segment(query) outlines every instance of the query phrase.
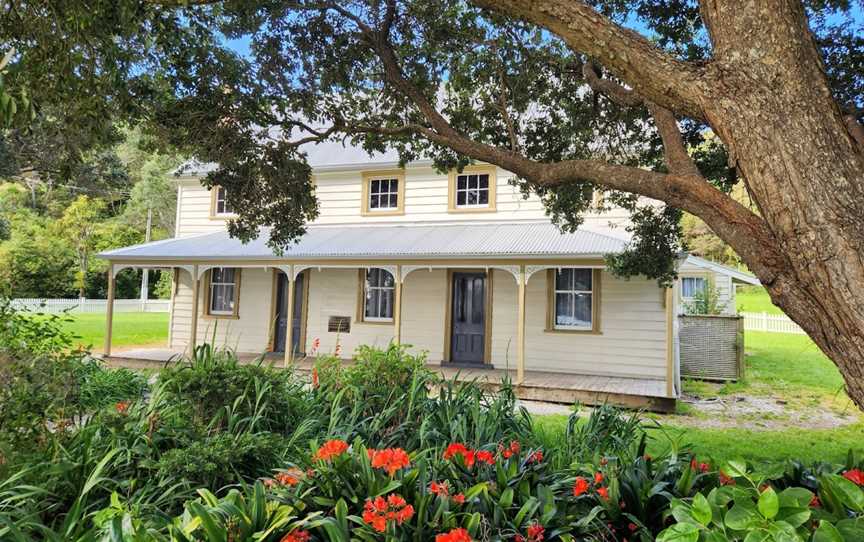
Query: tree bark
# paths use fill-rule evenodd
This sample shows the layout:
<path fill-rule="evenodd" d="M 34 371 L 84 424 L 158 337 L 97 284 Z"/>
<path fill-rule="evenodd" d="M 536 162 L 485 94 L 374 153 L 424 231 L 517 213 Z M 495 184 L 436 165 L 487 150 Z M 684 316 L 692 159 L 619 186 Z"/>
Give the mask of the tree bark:
<path fill-rule="evenodd" d="M 828 86 L 819 52 L 807 25 L 806 15 L 800 1 L 774 0 L 755 3 L 703 2 L 702 12 L 714 45 L 715 59 L 708 68 L 704 110 L 708 121 L 725 143 L 783 258 L 767 265 L 761 258 L 743 257 L 764 284 L 774 302 L 796 321 L 837 365 L 846 382 L 848 395 L 864 410 L 864 159 Z M 735 247 L 737 239 L 733 236 L 724 239 Z"/>
<path fill-rule="evenodd" d="M 560 37 L 574 50 L 597 59 L 645 99 L 668 110 L 706 121 L 723 141 L 761 216 L 749 217 L 703 182 L 687 181 L 688 175 L 667 175 L 660 189 L 650 179 L 591 178 L 600 184 L 660 199 L 699 216 L 725 241 L 730 244 L 765 285 L 773 302 L 798 323 L 837 366 L 844 378 L 848 394 L 860 409 L 864 409 L 864 152 L 856 137 L 863 129 L 856 123 L 851 128 L 832 96 L 801 0 L 767 0 L 746 3 L 728 0 L 702 0 L 700 6 L 713 46 L 713 58 L 701 67 L 673 62 L 628 32 L 617 32 L 612 23 L 577 0 L 475 0 L 476 4 L 542 25 Z"/>

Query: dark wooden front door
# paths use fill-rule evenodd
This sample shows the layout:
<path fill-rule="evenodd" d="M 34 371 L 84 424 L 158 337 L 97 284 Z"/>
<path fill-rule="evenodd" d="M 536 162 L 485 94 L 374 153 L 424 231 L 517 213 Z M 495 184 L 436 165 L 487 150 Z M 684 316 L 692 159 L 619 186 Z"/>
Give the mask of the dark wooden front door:
<path fill-rule="evenodd" d="M 278 276 L 277 289 L 277 298 L 276 331 L 274 345 L 274 352 L 284 352 L 287 334 L 288 308 L 288 277 L 281 272 Z M 303 347 L 300 342 L 303 323 L 302 321 L 303 313 L 302 309 L 306 278 L 305 273 L 301 273 L 295 280 L 292 325 L 292 346 L 295 356 L 305 354 L 299 350 Z"/>
<path fill-rule="evenodd" d="M 486 283 L 486 273 L 475 273 L 455 272 L 452 277 L 453 284 L 451 313 L 452 317 L 450 356 L 451 362 L 466 363 L 483 363 L 485 356 Z"/>

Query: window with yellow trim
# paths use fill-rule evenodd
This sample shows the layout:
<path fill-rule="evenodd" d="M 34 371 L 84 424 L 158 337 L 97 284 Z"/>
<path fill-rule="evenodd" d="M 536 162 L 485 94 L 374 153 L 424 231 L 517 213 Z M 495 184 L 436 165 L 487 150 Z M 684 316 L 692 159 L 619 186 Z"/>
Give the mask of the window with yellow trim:
<path fill-rule="evenodd" d="M 555 270 L 553 277 L 554 285 L 550 301 L 552 305 L 552 328 L 557 330 L 590 331 L 594 329 L 594 301 L 594 273 L 592 268 L 562 268 Z"/>
<path fill-rule="evenodd" d="M 236 268 L 219 267 L 209 270 L 207 309 L 207 314 L 213 316 L 236 316 L 238 312 L 239 292 L 239 277 L 240 271 Z"/>
<path fill-rule="evenodd" d="M 233 215 L 234 211 L 227 199 L 227 194 L 226 189 L 220 186 L 213 187 L 213 192 L 211 208 L 211 214 L 214 216 L 224 216 Z"/>

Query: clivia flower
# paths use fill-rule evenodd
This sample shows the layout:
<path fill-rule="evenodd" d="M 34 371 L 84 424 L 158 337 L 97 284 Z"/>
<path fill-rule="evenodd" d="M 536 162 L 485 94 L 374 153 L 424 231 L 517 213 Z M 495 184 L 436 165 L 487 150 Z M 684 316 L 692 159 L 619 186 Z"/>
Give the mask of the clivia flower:
<path fill-rule="evenodd" d="M 604 500 L 608 500 L 609 498 L 608 489 L 605 487 L 598 487 L 596 490 L 597 494 Z"/>
<path fill-rule="evenodd" d="M 463 443 L 451 443 L 446 449 L 443 455 L 444 460 L 449 460 L 457 456 L 461 456 L 464 464 L 468 468 L 472 468 L 475 462 L 475 451 L 468 449 Z"/>
<path fill-rule="evenodd" d="M 471 542 L 472 540 L 467 530 L 463 528 L 457 528 L 445 533 L 438 534 L 435 538 L 435 542 Z"/>
<path fill-rule="evenodd" d="M 341 343 L 338 343 L 338 341 L 335 347 L 334 354 L 335 357 L 340 357 L 342 352 L 342 348 Z"/>
<path fill-rule="evenodd" d="M 430 493 L 443 497 L 449 496 L 449 486 L 447 481 L 439 483 L 433 480 L 430 484 L 429 489 Z"/>
<path fill-rule="evenodd" d="M 628 528 L 631 532 L 635 532 L 638 528 L 638 526 L 634 523 L 630 522 L 632 523 L 628 523 Z"/>
<path fill-rule="evenodd" d="M 489 465 L 495 465 L 495 458 L 492 452 L 484 450 L 480 450 L 475 452 L 475 456 L 477 461 L 483 462 Z"/>
<path fill-rule="evenodd" d="M 528 542 L 540 542 L 544 540 L 545 528 L 541 525 L 535 522 L 528 526 L 527 531 Z"/>
<path fill-rule="evenodd" d="M 339 456 L 348 450 L 348 444 L 344 441 L 337 439 L 333 439 L 326 442 L 318 449 L 314 455 L 314 459 L 325 461 L 330 461 L 334 458 Z"/>
<path fill-rule="evenodd" d="M 316 365 L 312 370 L 312 384 L 313 388 L 318 388 L 319 386 L 319 378 L 318 369 Z"/>
<path fill-rule="evenodd" d="M 581 477 L 577 477 L 574 484 L 573 489 L 573 495 L 577 497 L 587 492 L 589 488 L 589 483 L 585 478 Z"/>
<path fill-rule="evenodd" d="M 536 450 L 529 456 L 528 461 L 531 463 L 539 463 L 543 461 L 544 456 L 542 451 L 540 450 Z"/>
<path fill-rule="evenodd" d="M 279 542 L 308 542 L 310 539 L 310 532 L 303 530 L 295 530 L 285 535 Z"/>
<path fill-rule="evenodd" d="M 464 503 L 466 499 L 465 495 L 462 493 L 458 493 L 452 497 L 452 501 L 457 504 L 464 504 Z"/>
<path fill-rule="evenodd" d="M 856 468 L 843 472 L 842 476 L 847 479 L 859 486 L 864 486 L 864 471 Z"/>
<path fill-rule="evenodd" d="M 598 485 L 602 483 L 604 479 L 604 475 L 600 472 L 596 472 L 594 475 L 594 483 Z"/>
<path fill-rule="evenodd" d="M 813 508 L 821 508 L 822 504 L 821 501 L 817 495 L 813 495 L 809 503 L 809 506 Z"/>
<path fill-rule="evenodd" d="M 512 440 L 508 448 L 506 448 L 501 444 L 499 442 L 499 451 L 504 459 L 508 459 L 514 455 L 519 453 L 521 448 L 521 444 L 516 440 Z"/>
<path fill-rule="evenodd" d="M 285 472 L 281 472 L 275 475 L 274 480 L 277 483 L 284 486 L 293 486 L 298 484 L 303 475 L 302 471 L 298 469 L 294 468 L 289 470 Z"/>
<path fill-rule="evenodd" d="M 371 449 L 367 451 L 373 468 L 378 468 L 386 471 L 390 477 L 393 477 L 398 470 L 410 466 L 410 460 L 408 455 L 402 448 L 390 448 L 381 450 L 373 450 Z"/>
<path fill-rule="evenodd" d="M 130 401 L 120 401 L 115 404 L 115 410 L 120 414 L 121 414 L 125 415 L 127 412 L 130 405 Z"/>
<path fill-rule="evenodd" d="M 385 532 L 388 522 L 395 522 L 400 525 L 405 522 L 410 520 L 414 513 L 414 509 L 412 505 L 407 504 L 404 498 L 396 494 L 390 494 L 386 499 L 380 495 L 374 499 L 368 499 L 365 504 L 362 516 L 363 521 L 370 525 L 373 529 L 379 532 Z"/>

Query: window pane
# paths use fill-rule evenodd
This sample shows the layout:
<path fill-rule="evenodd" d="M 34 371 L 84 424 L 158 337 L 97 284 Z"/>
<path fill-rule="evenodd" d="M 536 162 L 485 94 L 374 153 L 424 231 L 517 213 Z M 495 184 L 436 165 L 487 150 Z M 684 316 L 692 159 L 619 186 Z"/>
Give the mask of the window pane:
<path fill-rule="evenodd" d="M 573 289 L 572 286 L 573 280 L 572 269 L 559 269 L 556 273 L 556 281 L 555 290 L 566 290 L 568 291 Z"/>
<path fill-rule="evenodd" d="M 479 203 L 482 205 L 488 204 L 489 199 L 489 195 L 488 190 L 481 190 L 479 193 Z"/>
<path fill-rule="evenodd" d="M 588 269 L 572 269 L 574 283 L 573 289 L 585 291 L 592 289 L 592 270 Z"/>
<path fill-rule="evenodd" d="M 370 318 L 374 318 L 378 316 L 377 314 L 379 297 L 380 290 L 376 289 L 369 289 L 366 293 L 365 316 Z"/>
<path fill-rule="evenodd" d="M 389 187 L 390 191 L 394 193 L 398 191 L 398 179 L 391 179 L 389 183 Z"/>
<path fill-rule="evenodd" d="M 462 190 L 463 190 L 467 188 L 467 180 L 466 176 L 458 176 L 457 179 L 457 189 Z"/>
<path fill-rule="evenodd" d="M 377 195 L 372 195 L 371 197 L 370 204 L 370 208 L 373 209 L 378 208 L 380 207 L 379 202 L 379 196 Z"/>
<path fill-rule="evenodd" d="M 586 328 L 591 327 L 592 321 L 591 299 L 593 295 L 589 294 L 576 294 L 574 302 L 575 306 L 574 319 L 573 325 Z"/>
<path fill-rule="evenodd" d="M 380 300 L 379 311 L 377 316 L 380 318 L 392 318 L 393 314 L 393 290 L 385 289 L 387 290 L 379 290 Z"/>
<path fill-rule="evenodd" d="M 478 188 L 478 176 L 476 175 L 470 175 L 468 178 L 468 188 L 470 189 L 474 189 Z"/>
<path fill-rule="evenodd" d="M 558 293 L 555 297 L 555 324 L 559 326 L 568 326 L 572 320 L 571 310 L 572 304 L 572 294 L 566 293 Z"/>
<path fill-rule="evenodd" d="M 484 189 L 488 189 L 489 183 L 489 176 L 485 174 L 479 176 L 479 188 Z"/>
<path fill-rule="evenodd" d="M 478 194 L 476 191 L 472 190 L 468 192 L 467 193 L 467 205 L 476 205 L 478 202 Z"/>
<path fill-rule="evenodd" d="M 394 208 L 398 207 L 398 198 L 397 194 L 391 194 L 389 197 L 389 206 L 390 208 Z"/>
<path fill-rule="evenodd" d="M 378 194 L 380 191 L 380 181 L 378 180 L 372 180 L 370 184 L 370 193 L 374 194 Z"/>
<path fill-rule="evenodd" d="M 383 269 L 379 269 L 380 283 L 381 286 L 389 288 L 393 288 L 395 283 L 393 275 L 389 272 Z"/>
<path fill-rule="evenodd" d="M 466 205 L 467 197 L 467 193 L 463 191 L 459 191 L 458 193 L 457 191 L 457 205 L 462 206 Z"/>

